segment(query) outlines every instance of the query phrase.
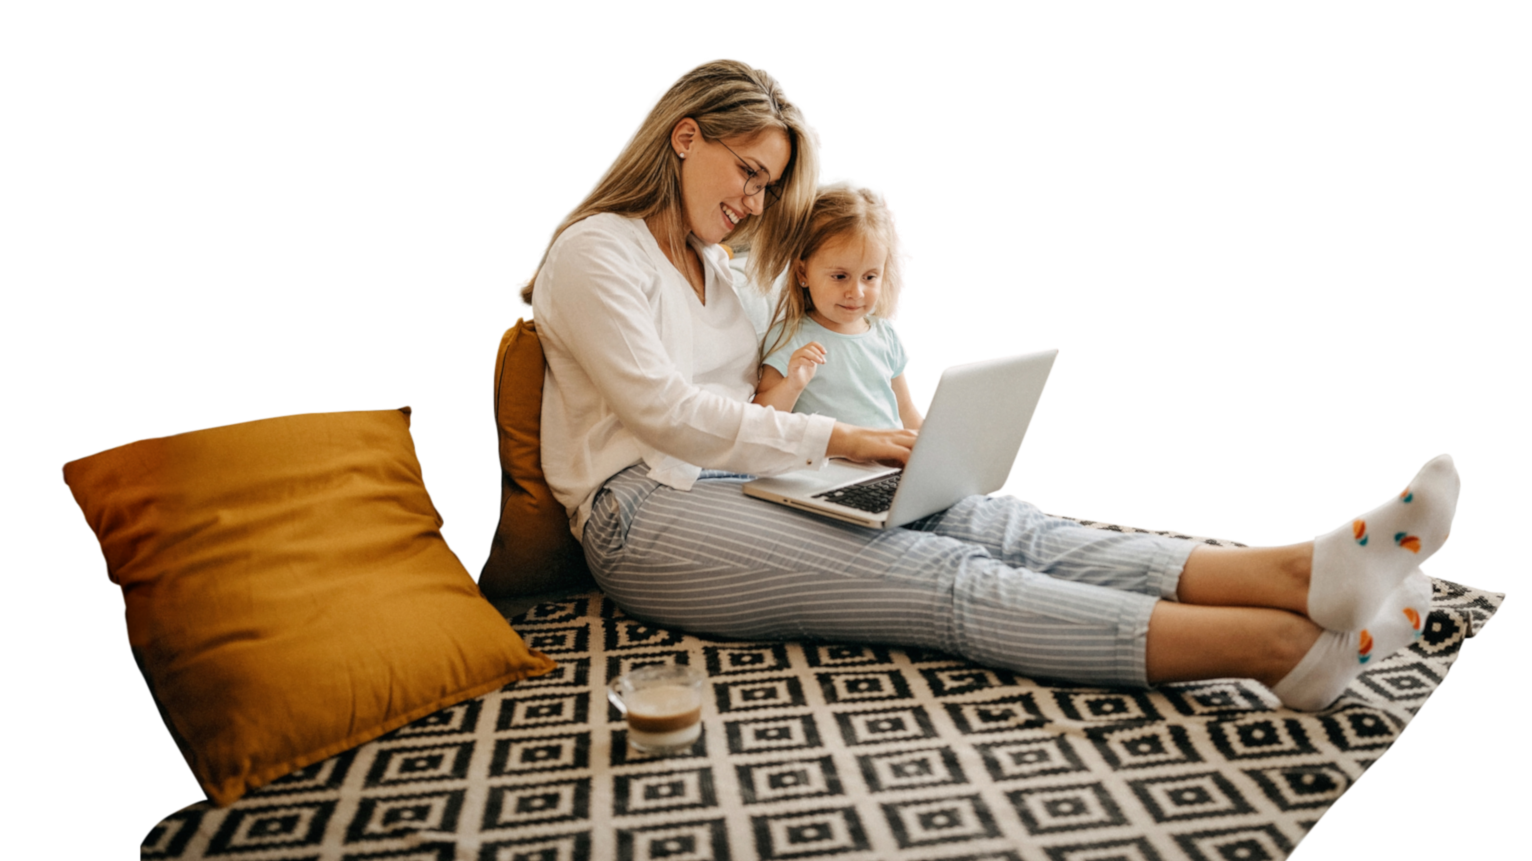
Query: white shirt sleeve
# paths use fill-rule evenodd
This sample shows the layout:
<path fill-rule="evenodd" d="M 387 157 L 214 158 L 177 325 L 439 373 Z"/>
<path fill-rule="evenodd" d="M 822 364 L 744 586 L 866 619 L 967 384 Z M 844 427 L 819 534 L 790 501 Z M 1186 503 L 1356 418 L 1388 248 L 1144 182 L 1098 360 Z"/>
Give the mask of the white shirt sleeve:
<path fill-rule="evenodd" d="M 534 315 L 548 364 L 544 395 L 544 466 L 556 495 L 571 509 L 583 507 L 607 478 L 641 458 L 662 470 L 656 479 L 686 490 L 703 467 L 771 475 L 823 464 L 834 420 L 780 412 L 700 389 L 691 380 L 692 339 L 689 307 L 681 303 L 698 301 L 678 273 L 661 270 L 642 241 L 653 243 L 641 221 L 608 215 L 593 217 L 569 227 L 550 251 L 534 290 Z"/>

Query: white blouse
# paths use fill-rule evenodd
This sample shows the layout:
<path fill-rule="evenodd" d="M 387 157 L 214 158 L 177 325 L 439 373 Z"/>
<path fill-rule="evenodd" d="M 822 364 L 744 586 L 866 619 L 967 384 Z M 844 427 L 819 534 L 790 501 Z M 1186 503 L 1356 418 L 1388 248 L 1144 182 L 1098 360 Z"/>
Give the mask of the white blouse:
<path fill-rule="evenodd" d="M 751 404 L 756 381 L 757 335 L 738 299 L 724 250 L 692 241 L 703 261 L 706 305 L 666 257 L 642 220 L 601 213 L 570 226 L 553 245 L 539 273 L 533 295 L 533 312 L 547 365 L 542 404 L 541 445 L 544 472 L 555 497 L 569 510 L 573 534 L 580 536 L 594 496 L 607 479 L 634 463 L 647 463 L 652 479 L 688 491 L 704 467 L 764 475 L 822 466 L 834 421 L 828 417 L 786 413 Z"/>

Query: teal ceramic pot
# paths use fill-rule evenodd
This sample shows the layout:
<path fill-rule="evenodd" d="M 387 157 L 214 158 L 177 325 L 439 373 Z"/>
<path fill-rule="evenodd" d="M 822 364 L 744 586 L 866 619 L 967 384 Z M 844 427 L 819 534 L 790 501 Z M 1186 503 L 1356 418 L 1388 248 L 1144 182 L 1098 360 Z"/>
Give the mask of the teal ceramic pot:
<path fill-rule="evenodd" d="M 1037 104 L 1037 93 L 1039 89 L 1039 61 L 1021 57 L 980 57 L 976 64 L 976 74 L 979 79 L 979 104 Z"/>
<path fill-rule="evenodd" d="M 903 60 L 874 60 L 869 63 L 858 63 L 852 70 L 855 75 L 856 105 L 856 120 L 864 126 L 908 126 L 921 117 L 921 64 Z"/>

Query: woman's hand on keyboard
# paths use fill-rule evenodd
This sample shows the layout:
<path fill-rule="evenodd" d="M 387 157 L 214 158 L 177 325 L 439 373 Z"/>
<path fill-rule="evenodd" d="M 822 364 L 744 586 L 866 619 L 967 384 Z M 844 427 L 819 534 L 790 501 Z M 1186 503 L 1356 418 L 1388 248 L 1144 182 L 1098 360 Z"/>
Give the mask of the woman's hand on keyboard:
<path fill-rule="evenodd" d="M 837 422 L 831 435 L 827 455 L 833 457 L 840 457 L 863 463 L 875 462 L 893 466 L 903 466 L 907 461 L 917 435 L 915 431 L 903 429 L 871 429 Z"/>

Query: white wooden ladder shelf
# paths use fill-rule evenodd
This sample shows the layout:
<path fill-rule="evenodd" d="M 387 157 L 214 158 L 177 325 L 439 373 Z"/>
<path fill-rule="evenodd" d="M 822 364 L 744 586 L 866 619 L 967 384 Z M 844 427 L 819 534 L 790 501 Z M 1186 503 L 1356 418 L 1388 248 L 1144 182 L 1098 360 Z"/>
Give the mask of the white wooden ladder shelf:
<path fill-rule="evenodd" d="M 1425 104 L 1396 104 L 1390 115 L 1397 119 L 1450 119 L 1462 141 L 1463 169 L 1453 174 L 1429 241 L 1394 342 L 1362 438 L 1363 450 L 1371 447 L 1396 395 L 1423 398 L 1434 404 L 1437 399 L 1506 403 L 1506 345 L 1502 342 L 1457 342 L 1472 294 L 1485 267 L 1485 247 L 1492 224 L 1504 224 L 1506 103 L 1491 103 Z M 1420 322 L 1426 288 L 1447 230 L 1470 184 L 1475 191 L 1471 217 L 1475 248 L 1457 291 L 1457 302 L 1440 355 L 1414 368 L 1406 368 Z"/>

